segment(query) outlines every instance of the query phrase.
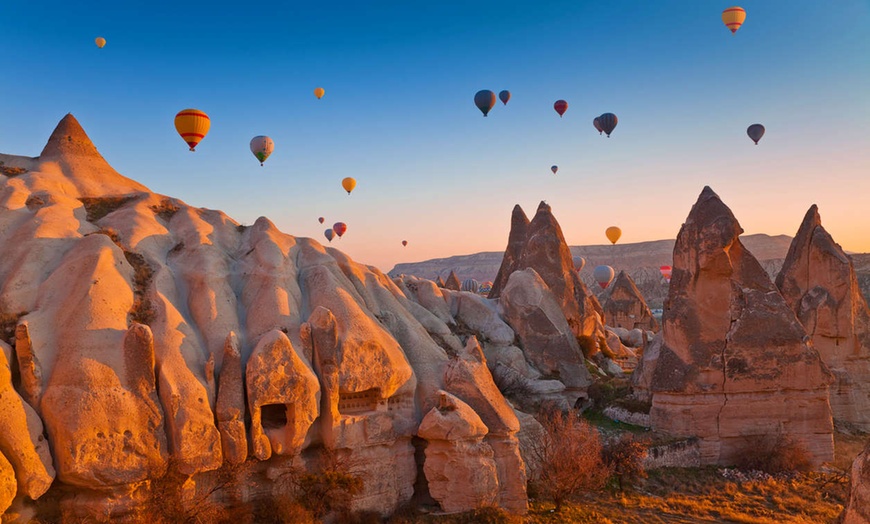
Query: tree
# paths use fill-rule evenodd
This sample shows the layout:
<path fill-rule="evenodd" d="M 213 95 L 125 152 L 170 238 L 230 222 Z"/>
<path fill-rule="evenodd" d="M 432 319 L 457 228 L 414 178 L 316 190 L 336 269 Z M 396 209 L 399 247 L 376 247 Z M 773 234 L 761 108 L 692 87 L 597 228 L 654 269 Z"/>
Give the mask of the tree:
<path fill-rule="evenodd" d="M 647 446 L 632 435 L 624 432 L 622 435 L 605 443 L 602 452 L 602 458 L 604 462 L 612 471 L 612 477 L 617 480 L 619 491 L 623 491 L 625 483 L 632 483 L 639 478 L 645 478 L 646 474 L 643 463 L 647 453 Z"/>

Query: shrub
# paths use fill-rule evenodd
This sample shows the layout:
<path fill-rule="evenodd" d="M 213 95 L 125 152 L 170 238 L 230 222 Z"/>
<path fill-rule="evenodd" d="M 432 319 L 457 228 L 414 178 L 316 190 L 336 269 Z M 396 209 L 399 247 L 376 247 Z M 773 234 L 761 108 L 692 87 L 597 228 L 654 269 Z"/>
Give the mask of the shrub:
<path fill-rule="evenodd" d="M 647 477 L 643 464 L 647 452 L 647 446 L 630 434 L 624 433 L 618 437 L 607 441 L 602 450 L 602 460 L 612 471 L 612 479 L 616 480 L 619 491 L 623 491 L 626 484 L 631 485 L 638 479 Z"/>
<path fill-rule="evenodd" d="M 137 198 L 133 196 L 114 196 L 112 197 L 85 197 L 79 199 L 85 208 L 87 216 L 87 220 L 91 222 L 95 222 L 121 207 L 128 202 Z"/>
<path fill-rule="evenodd" d="M 626 379 L 613 378 L 609 379 L 597 380 L 588 387 L 587 392 L 594 409 L 600 410 L 613 403 L 618 399 L 626 397 L 630 392 L 630 384 Z"/>
<path fill-rule="evenodd" d="M 147 296 L 147 288 L 150 284 L 153 276 L 153 270 L 142 255 L 128 251 L 124 251 L 125 258 L 134 270 L 133 282 L 134 286 L 134 302 L 128 314 L 129 320 L 143 324 L 148 325 L 152 322 L 155 314 L 150 300 Z"/>
<path fill-rule="evenodd" d="M 601 456 L 602 448 L 599 435 L 596 429 L 585 421 L 579 420 L 575 411 L 569 413 L 555 412 L 542 416 L 540 421 L 544 430 L 538 439 L 530 446 L 536 467 L 530 473 L 530 488 L 542 497 L 552 500 L 555 505 L 555 511 L 560 511 L 564 502 L 570 497 L 583 492 L 599 490 L 604 486 L 611 473 Z"/>
<path fill-rule="evenodd" d="M 180 208 L 175 202 L 167 198 L 162 200 L 159 204 L 150 206 L 150 208 L 157 216 L 165 221 L 169 221 Z"/>
<path fill-rule="evenodd" d="M 8 177 L 17 176 L 28 172 L 28 170 L 24 168 L 19 167 L 15 167 L 5 166 L 4 162 L 0 161 L 0 173 Z"/>
<path fill-rule="evenodd" d="M 756 470 L 771 474 L 790 472 L 799 472 L 810 471 L 813 466 L 812 456 L 803 444 L 789 436 L 779 433 L 775 435 L 757 435 L 744 438 L 744 443 L 734 466 L 744 470 Z"/>
<path fill-rule="evenodd" d="M 364 465 L 356 456 L 344 450 L 320 448 L 318 457 L 319 469 L 314 472 L 294 468 L 283 475 L 281 480 L 286 483 L 295 500 L 318 520 L 331 513 L 345 516 L 351 514 L 350 507 L 354 496 L 361 492 L 364 487 L 362 476 Z"/>

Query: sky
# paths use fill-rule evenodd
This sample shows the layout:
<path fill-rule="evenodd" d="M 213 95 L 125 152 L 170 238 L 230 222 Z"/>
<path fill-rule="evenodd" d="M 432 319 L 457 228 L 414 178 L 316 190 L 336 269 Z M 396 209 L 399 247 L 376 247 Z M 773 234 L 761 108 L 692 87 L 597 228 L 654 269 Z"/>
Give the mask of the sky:
<path fill-rule="evenodd" d="M 72 111 L 108 162 L 124 175 L 194 206 L 221 210 L 246 226 L 265 215 L 284 232 L 325 242 L 324 226 L 345 221 L 348 233 L 331 243 L 358 261 L 389 271 L 395 263 L 505 249 L 513 206 L 519 203 L 531 218 L 540 200 L 550 204 L 569 245 L 606 244 L 604 230 L 613 224 L 623 229 L 621 243 L 674 238 L 702 188 L 709 184 L 732 210 L 746 232 L 794 235 L 808 207 L 818 204 L 824 226 L 847 251 L 870 251 L 870 0 L 758 0 L 741 2 L 747 20 L 734 36 L 722 23 L 721 11 L 735 4 L 709 1 L 557 1 L 310 2 L 26 1 L 0 4 L 4 72 L 0 87 L 0 153 L 37 156 L 60 118 Z M 208 113 L 212 128 L 193 154 L 173 126 L 174 114 L 189 107 Z M 480 89 L 510 90 L 512 98 L 483 117 L 472 101 Z M 251 137 L 268 134 L 275 142 L 275 151 L 262 168 L 248 149 Z M 600 136 L 592 126 L 593 118 L 608 111 L 620 119 L 611 137 Z M 767 131 L 757 147 L 746 135 L 747 126 L 761 122 Z M 347 175 L 359 181 L 350 197 L 340 186 Z M 570 103 L 563 119 L 552 108 L 559 98 Z M 327 92 L 320 101 L 312 93 L 319 85 Z M 99 35 L 108 41 L 101 50 L 93 42 Z"/>

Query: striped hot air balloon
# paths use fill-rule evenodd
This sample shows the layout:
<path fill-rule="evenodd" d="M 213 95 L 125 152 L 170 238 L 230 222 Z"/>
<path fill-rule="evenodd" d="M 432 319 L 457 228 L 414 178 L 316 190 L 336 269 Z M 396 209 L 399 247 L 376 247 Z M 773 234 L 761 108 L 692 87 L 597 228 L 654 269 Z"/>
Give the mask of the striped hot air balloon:
<path fill-rule="evenodd" d="M 604 113 L 598 117 L 600 127 L 609 138 L 611 134 L 615 128 L 618 122 L 618 119 L 616 115 L 612 113 Z"/>
<path fill-rule="evenodd" d="M 660 266 L 660 271 L 664 279 L 669 283 L 671 279 L 672 271 L 672 267 L 668 265 L 662 265 L 664 266 Z"/>
<path fill-rule="evenodd" d="M 461 286 L 461 291 L 465 291 L 473 293 L 477 293 L 479 289 L 479 282 L 474 279 L 466 279 Z"/>
<path fill-rule="evenodd" d="M 195 151 L 195 148 L 208 132 L 210 127 L 210 119 L 205 112 L 195 109 L 185 109 L 176 114 L 174 123 L 176 130 L 182 138 L 189 146 L 191 151 Z"/>
<path fill-rule="evenodd" d="M 493 283 L 494 282 L 488 281 L 480 285 L 480 287 L 478 291 L 479 294 L 483 295 L 487 295 L 491 292 Z"/>
<path fill-rule="evenodd" d="M 727 28 L 734 34 L 741 26 L 745 20 L 746 16 L 746 11 L 741 7 L 736 6 L 725 9 L 722 13 L 722 19 Z"/>

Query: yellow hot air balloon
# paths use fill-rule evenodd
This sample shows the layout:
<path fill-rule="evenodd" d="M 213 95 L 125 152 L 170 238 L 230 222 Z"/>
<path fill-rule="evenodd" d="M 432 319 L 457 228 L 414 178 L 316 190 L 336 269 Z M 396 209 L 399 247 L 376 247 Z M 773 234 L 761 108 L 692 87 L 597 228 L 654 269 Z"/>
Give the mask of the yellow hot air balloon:
<path fill-rule="evenodd" d="M 356 179 L 349 177 L 347 177 L 342 180 L 342 186 L 347 192 L 349 196 L 356 186 Z"/>
<path fill-rule="evenodd" d="M 325 92 L 325 91 L 322 87 L 318 87 L 314 89 L 314 93 L 317 98 L 320 99 L 324 96 Z"/>
<path fill-rule="evenodd" d="M 611 242 L 613 244 L 615 244 L 621 236 L 621 228 L 614 226 L 612 226 L 607 228 L 605 232 L 606 236 Z"/>
<path fill-rule="evenodd" d="M 94 40 L 98 48 L 103 48 L 106 44 L 106 39 L 102 37 L 98 37 Z"/>
<path fill-rule="evenodd" d="M 722 19 L 727 28 L 734 34 L 738 30 L 745 20 L 746 16 L 746 12 L 743 8 L 736 6 L 725 9 L 722 13 Z"/>
<path fill-rule="evenodd" d="M 205 137 L 209 130 L 210 126 L 210 120 L 207 114 L 202 111 L 195 109 L 186 109 L 179 112 L 175 118 L 175 126 L 177 131 L 182 138 L 190 147 L 190 151 L 194 151 L 199 142 Z"/>

